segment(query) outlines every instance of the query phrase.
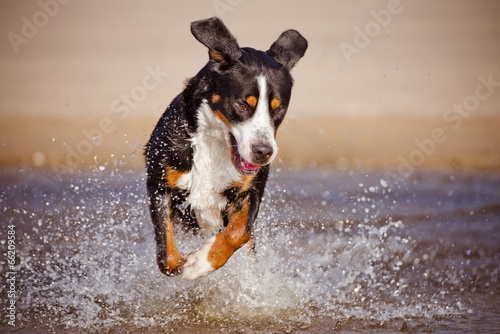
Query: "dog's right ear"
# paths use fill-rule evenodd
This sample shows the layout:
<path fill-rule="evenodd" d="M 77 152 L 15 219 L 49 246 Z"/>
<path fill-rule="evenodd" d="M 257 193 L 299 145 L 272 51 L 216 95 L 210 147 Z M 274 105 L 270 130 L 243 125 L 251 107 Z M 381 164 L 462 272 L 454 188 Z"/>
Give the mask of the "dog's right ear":
<path fill-rule="evenodd" d="M 211 60 L 225 65 L 232 64 L 238 60 L 242 53 L 237 41 L 220 19 L 216 17 L 197 21 L 191 23 L 191 31 L 195 38 L 209 49 L 209 55 Z"/>

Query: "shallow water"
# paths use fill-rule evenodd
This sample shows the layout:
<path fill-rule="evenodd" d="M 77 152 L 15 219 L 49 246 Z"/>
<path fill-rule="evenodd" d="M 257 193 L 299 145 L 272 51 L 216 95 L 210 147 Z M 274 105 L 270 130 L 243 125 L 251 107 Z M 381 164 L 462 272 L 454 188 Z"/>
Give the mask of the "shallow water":
<path fill-rule="evenodd" d="M 191 282 L 163 276 L 156 268 L 153 230 L 146 204 L 144 173 L 135 171 L 107 170 L 62 176 L 48 171 L 0 171 L 0 207 L 2 227 L 0 239 L 2 332 L 30 333 L 34 332 L 185 333 L 295 333 L 367 333 L 416 332 L 453 333 L 458 332 L 487 333 L 500 332 L 500 258 L 500 174 L 484 172 L 419 172 L 405 181 L 393 182 L 384 172 L 295 171 L 273 170 L 254 232 L 256 253 L 241 248 L 225 266 L 208 277 Z M 196 249 L 204 240 L 179 230 L 177 243 L 184 254 Z M 9 287 L 15 276 L 15 326 L 8 325 Z M 10 269 L 7 262 L 8 235 L 15 236 L 16 265 Z"/>

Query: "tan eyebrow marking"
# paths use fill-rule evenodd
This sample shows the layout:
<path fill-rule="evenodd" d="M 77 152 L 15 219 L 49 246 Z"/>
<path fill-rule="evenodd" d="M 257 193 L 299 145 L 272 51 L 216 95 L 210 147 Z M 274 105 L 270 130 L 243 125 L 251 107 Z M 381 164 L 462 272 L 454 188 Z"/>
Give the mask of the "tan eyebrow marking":
<path fill-rule="evenodd" d="M 212 103 L 214 104 L 220 101 L 220 95 L 214 94 L 212 97 Z"/>
<path fill-rule="evenodd" d="M 271 107 L 273 110 L 278 108 L 280 105 L 280 100 L 276 98 L 273 98 L 271 102 Z"/>
<path fill-rule="evenodd" d="M 252 107 L 252 108 L 256 106 L 257 102 L 257 98 L 255 96 L 251 95 L 247 97 L 246 101 L 248 104 L 248 105 Z"/>

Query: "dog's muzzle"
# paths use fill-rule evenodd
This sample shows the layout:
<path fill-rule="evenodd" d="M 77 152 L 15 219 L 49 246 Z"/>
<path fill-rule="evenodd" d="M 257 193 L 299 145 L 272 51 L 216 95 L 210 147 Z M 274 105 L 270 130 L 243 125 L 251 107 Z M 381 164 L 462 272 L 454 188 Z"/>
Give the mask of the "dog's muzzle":
<path fill-rule="evenodd" d="M 245 174 L 253 174 L 257 173 L 260 166 L 269 163 L 274 151 L 272 146 L 264 143 L 253 144 L 251 147 L 251 153 L 250 161 L 242 157 L 239 150 L 238 143 L 236 139 L 233 134 L 229 133 L 230 143 L 230 148 L 232 161 L 235 167 L 240 173 Z"/>

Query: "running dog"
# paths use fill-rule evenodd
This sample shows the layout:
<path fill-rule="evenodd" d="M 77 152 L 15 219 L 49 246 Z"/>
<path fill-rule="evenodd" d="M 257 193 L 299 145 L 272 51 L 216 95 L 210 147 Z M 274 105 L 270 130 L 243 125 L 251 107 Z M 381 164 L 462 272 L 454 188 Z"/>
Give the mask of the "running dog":
<path fill-rule="evenodd" d="M 183 279 L 191 280 L 208 275 L 225 264 L 231 255 L 251 239 L 252 226 L 257 216 L 269 172 L 271 162 L 276 156 L 278 149 L 275 139 L 277 129 L 284 119 L 290 100 L 293 81 L 289 72 L 304 54 L 307 48 L 307 41 L 296 30 L 286 30 L 265 52 L 249 48 L 240 48 L 236 40 L 219 18 L 210 18 L 191 23 L 191 31 L 195 38 L 208 48 L 209 60 L 196 76 L 188 81 L 183 92 L 176 97 L 159 120 L 146 146 L 147 187 L 151 217 L 153 222 L 157 247 L 157 261 L 160 271 L 169 276 L 181 274 Z M 191 229 L 198 229 L 211 236 L 200 249 L 184 258 L 176 247 L 174 236 L 174 225 L 179 223 Z"/>

